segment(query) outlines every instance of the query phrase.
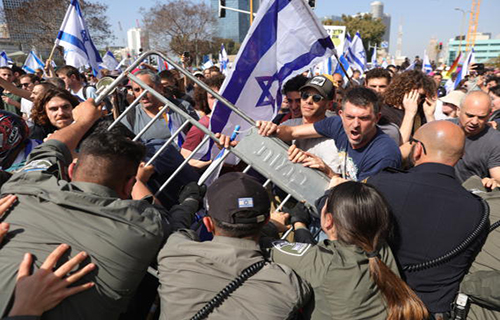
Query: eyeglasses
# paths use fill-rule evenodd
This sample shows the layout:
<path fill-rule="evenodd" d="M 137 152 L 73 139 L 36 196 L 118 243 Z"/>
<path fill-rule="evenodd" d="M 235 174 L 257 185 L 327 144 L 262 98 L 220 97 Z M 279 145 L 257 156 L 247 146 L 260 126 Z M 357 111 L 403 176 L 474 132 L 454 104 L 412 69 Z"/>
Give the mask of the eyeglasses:
<path fill-rule="evenodd" d="M 32 83 L 20 83 L 20 86 L 23 87 L 30 87 L 28 86 Z"/>
<path fill-rule="evenodd" d="M 302 92 L 301 94 L 301 98 L 302 100 L 306 100 L 310 97 L 312 96 L 313 102 L 317 103 L 324 99 L 320 94 L 311 94 L 307 92 Z"/>
<path fill-rule="evenodd" d="M 410 144 L 416 143 L 420 143 L 423 149 L 424 154 L 426 155 L 426 148 L 423 142 L 412 137 L 411 136 L 409 140 Z"/>

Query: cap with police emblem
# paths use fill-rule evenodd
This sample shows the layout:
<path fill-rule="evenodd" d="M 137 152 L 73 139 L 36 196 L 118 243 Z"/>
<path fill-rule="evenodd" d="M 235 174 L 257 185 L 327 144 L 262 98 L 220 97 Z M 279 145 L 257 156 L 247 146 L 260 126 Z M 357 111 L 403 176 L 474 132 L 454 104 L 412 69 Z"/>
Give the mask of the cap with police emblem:
<path fill-rule="evenodd" d="M 333 100 L 335 95 L 335 87 L 331 79 L 330 80 L 331 76 L 327 75 L 318 75 L 308 80 L 306 84 L 298 90 L 302 91 L 307 88 L 313 88 L 317 90 L 321 96 L 328 100 Z"/>
<path fill-rule="evenodd" d="M 208 214 L 219 221 L 231 224 L 251 224 L 263 222 L 270 216 L 270 202 L 268 194 L 264 187 L 254 178 L 246 174 L 238 172 L 232 172 L 221 176 L 209 187 L 206 195 Z"/>

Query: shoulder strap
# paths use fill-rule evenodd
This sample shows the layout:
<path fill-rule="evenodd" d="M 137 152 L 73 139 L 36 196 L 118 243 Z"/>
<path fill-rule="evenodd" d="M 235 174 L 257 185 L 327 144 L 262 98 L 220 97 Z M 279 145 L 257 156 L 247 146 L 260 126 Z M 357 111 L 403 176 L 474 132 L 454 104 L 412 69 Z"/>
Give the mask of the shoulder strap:
<path fill-rule="evenodd" d="M 195 315 L 190 320 L 198 320 L 206 318 L 215 308 L 221 305 L 224 300 L 228 297 L 249 278 L 257 273 L 266 263 L 265 259 L 255 263 L 248 267 L 236 278 L 223 289 L 210 301 Z"/>
<path fill-rule="evenodd" d="M 82 90 L 82 95 L 83 93 L 84 100 L 87 100 L 88 96 L 87 98 L 87 91 L 88 85 L 85 85 Z"/>

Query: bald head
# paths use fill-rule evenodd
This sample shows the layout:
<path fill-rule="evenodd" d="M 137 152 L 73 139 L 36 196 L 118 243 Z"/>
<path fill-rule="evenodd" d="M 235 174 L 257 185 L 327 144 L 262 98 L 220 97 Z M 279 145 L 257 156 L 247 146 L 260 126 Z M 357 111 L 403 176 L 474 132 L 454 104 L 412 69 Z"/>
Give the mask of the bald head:
<path fill-rule="evenodd" d="M 458 126 L 448 121 L 435 121 L 428 123 L 418 129 L 414 136 L 414 138 L 422 142 L 425 147 L 425 153 L 421 152 L 416 155 L 419 159 L 414 159 L 416 165 L 427 162 L 434 162 L 454 166 L 463 155 L 465 140 L 465 135 L 462 129 Z"/>
<path fill-rule="evenodd" d="M 492 101 L 490 96 L 486 93 L 482 91 L 474 91 L 467 94 L 462 101 L 459 113 L 459 122 L 467 137 L 468 136 L 473 136 L 478 134 L 485 129 L 492 107 Z"/>

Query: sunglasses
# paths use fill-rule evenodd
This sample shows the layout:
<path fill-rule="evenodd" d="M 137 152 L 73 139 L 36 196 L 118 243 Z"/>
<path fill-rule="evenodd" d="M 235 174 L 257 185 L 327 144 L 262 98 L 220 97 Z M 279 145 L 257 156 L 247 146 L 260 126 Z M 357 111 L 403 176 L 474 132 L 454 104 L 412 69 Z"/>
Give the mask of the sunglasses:
<path fill-rule="evenodd" d="M 410 144 L 416 143 L 420 143 L 422 147 L 424 153 L 426 156 L 426 148 L 422 141 L 416 139 L 412 137 L 411 136 L 409 140 Z"/>
<path fill-rule="evenodd" d="M 28 86 L 32 83 L 22 83 L 21 82 L 20 87 L 30 87 Z"/>
<path fill-rule="evenodd" d="M 311 94 L 307 92 L 302 92 L 301 94 L 301 98 L 302 100 L 306 100 L 310 97 L 312 96 L 313 102 L 317 103 L 324 99 L 320 94 Z"/>

